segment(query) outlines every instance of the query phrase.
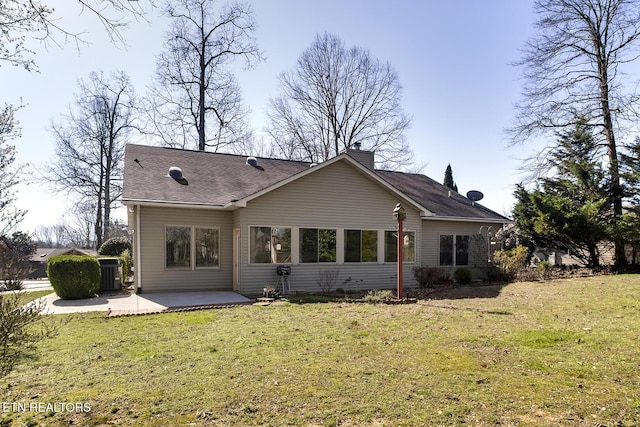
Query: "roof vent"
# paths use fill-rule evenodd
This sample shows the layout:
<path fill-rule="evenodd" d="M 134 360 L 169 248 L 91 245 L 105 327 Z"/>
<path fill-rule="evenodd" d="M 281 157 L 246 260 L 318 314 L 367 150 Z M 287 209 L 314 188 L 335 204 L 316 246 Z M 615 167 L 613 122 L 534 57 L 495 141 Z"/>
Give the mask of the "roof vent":
<path fill-rule="evenodd" d="M 262 166 L 258 165 L 258 161 L 256 157 L 251 156 L 246 159 L 246 164 L 251 166 L 259 170 L 264 171 L 264 169 Z"/>
<path fill-rule="evenodd" d="M 172 178 L 182 185 L 186 185 L 189 183 L 188 182 L 184 176 L 182 170 L 178 167 L 173 166 L 169 168 L 169 173 L 167 176 Z"/>

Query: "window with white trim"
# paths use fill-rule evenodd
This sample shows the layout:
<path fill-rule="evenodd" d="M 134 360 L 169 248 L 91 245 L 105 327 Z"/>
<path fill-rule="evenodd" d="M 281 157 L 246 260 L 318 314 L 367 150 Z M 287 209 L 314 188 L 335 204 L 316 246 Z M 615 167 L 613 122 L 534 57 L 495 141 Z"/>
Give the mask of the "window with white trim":
<path fill-rule="evenodd" d="M 165 241 L 166 245 L 165 260 L 166 261 L 165 265 L 167 269 L 184 268 L 191 268 L 191 227 L 187 226 L 165 226 Z"/>
<path fill-rule="evenodd" d="M 398 231 L 385 231 L 385 262 L 397 262 L 397 241 Z M 403 261 L 408 262 L 416 262 L 415 241 L 415 231 L 404 231 L 403 238 Z"/>
<path fill-rule="evenodd" d="M 377 230 L 354 230 L 344 229 L 344 262 L 377 262 L 377 256 L 378 234 Z"/>
<path fill-rule="evenodd" d="M 305 263 L 313 263 L 336 262 L 336 229 L 326 229 L 304 228 L 300 228 L 299 232 L 300 252 L 300 262 Z"/>
<path fill-rule="evenodd" d="M 440 235 L 440 266 L 465 266 L 469 265 L 469 245 L 470 239 L 469 235 Z"/>
<path fill-rule="evenodd" d="M 214 268 L 219 267 L 219 231 L 214 228 L 195 227 L 195 253 L 196 251 L 195 264 L 195 268 Z"/>
<path fill-rule="evenodd" d="M 219 229 L 207 227 L 183 226 L 167 225 L 165 228 L 165 269 L 188 269 L 215 268 L 219 267 Z"/>
<path fill-rule="evenodd" d="M 252 226 L 249 233 L 250 243 L 250 262 L 258 264 L 261 263 L 291 263 L 291 228 L 277 227 Z"/>

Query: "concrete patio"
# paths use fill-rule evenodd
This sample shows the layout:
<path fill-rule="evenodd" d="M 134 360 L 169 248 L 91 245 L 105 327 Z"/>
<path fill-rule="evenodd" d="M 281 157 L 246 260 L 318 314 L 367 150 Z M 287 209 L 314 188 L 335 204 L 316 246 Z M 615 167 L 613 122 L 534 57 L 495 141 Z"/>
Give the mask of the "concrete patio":
<path fill-rule="evenodd" d="M 210 308 L 220 308 L 238 305 L 252 304 L 254 301 L 239 294 L 231 291 L 186 292 L 137 294 L 124 291 L 97 296 L 93 298 L 76 300 L 62 300 L 55 293 L 39 298 L 47 304 L 43 314 L 56 314 L 101 311 L 106 312 L 109 317 L 128 315 L 147 314 L 171 311 L 183 311 Z"/>

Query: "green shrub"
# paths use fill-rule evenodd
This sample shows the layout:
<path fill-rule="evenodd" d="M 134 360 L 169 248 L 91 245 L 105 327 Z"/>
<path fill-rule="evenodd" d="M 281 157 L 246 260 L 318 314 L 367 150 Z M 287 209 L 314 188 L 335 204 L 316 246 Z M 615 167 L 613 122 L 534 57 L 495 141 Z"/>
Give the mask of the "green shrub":
<path fill-rule="evenodd" d="M 60 255 L 49 259 L 47 267 L 47 274 L 54 290 L 59 297 L 63 299 L 79 299 L 92 297 L 98 292 L 101 278 L 101 268 L 97 259 L 91 256 L 67 255 Z"/>
<path fill-rule="evenodd" d="M 43 318 L 40 314 L 44 311 L 46 304 L 43 300 L 37 300 L 25 305 L 19 293 L 0 293 L 0 377 L 7 375 L 12 369 L 15 363 L 22 361 L 37 342 L 54 334 L 54 330 L 47 327 L 43 322 Z M 0 426 L 5 425 L 0 422 Z"/>
<path fill-rule="evenodd" d="M 551 263 L 550 262 L 545 260 L 546 261 L 542 261 L 537 265 L 536 269 L 539 275 L 542 280 L 546 280 L 550 278 L 553 267 Z"/>
<path fill-rule="evenodd" d="M 494 263 L 504 273 L 506 280 L 513 280 L 519 271 L 525 268 L 529 258 L 529 249 L 524 246 L 518 246 L 510 250 L 502 250 L 494 252 Z"/>
<path fill-rule="evenodd" d="M 508 282 L 514 279 L 508 275 L 499 267 L 494 264 L 490 264 L 486 270 L 487 282 L 492 283 L 499 283 Z"/>
<path fill-rule="evenodd" d="M 126 281 L 129 276 L 133 262 L 131 252 L 129 249 L 126 249 L 121 253 L 120 258 L 122 262 L 122 283 L 126 282 Z"/>
<path fill-rule="evenodd" d="M 365 296 L 363 297 L 363 301 L 370 303 L 381 303 L 389 300 L 393 298 L 393 292 L 390 290 L 369 290 Z"/>
<path fill-rule="evenodd" d="M 413 267 L 413 275 L 420 287 L 430 287 L 436 284 L 441 283 L 447 280 L 448 275 L 446 270 L 442 268 L 436 267 L 421 266 Z"/>
<path fill-rule="evenodd" d="M 465 267 L 461 267 L 461 268 L 456 269 L 454 273 L 454 279 L 457 284 L 462 285 L 466 285 L 471 284 L 472 280 L 472 273 L 470 269 Z"/>
<path fill-rule="evenodd" d="M 120 256 L 126 250 L 132 251 L 132 245 L 130 241 L 125 237 L 113 237 L 104 242 L 100 247 L 98 251 L 98 255 L 115 256 Z"/>

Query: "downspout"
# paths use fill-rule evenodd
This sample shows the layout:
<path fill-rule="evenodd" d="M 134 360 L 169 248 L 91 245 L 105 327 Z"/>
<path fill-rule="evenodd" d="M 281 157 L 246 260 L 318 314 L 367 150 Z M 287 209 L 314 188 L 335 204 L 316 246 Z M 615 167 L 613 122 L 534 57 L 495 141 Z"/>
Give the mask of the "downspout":
<path fill-rule="evenodd" d="M 141 278 L 141 247 L 140 243 L 141 239 L 140 218 L 140 212 L 141 206 L 136 204 L 136 219 L 135 232 L 136 242 L 135 246 L 136 250 L 135 259 L 135 267 L 136 289 L 136 293 L 138 294 L 142 293 Z"/>

